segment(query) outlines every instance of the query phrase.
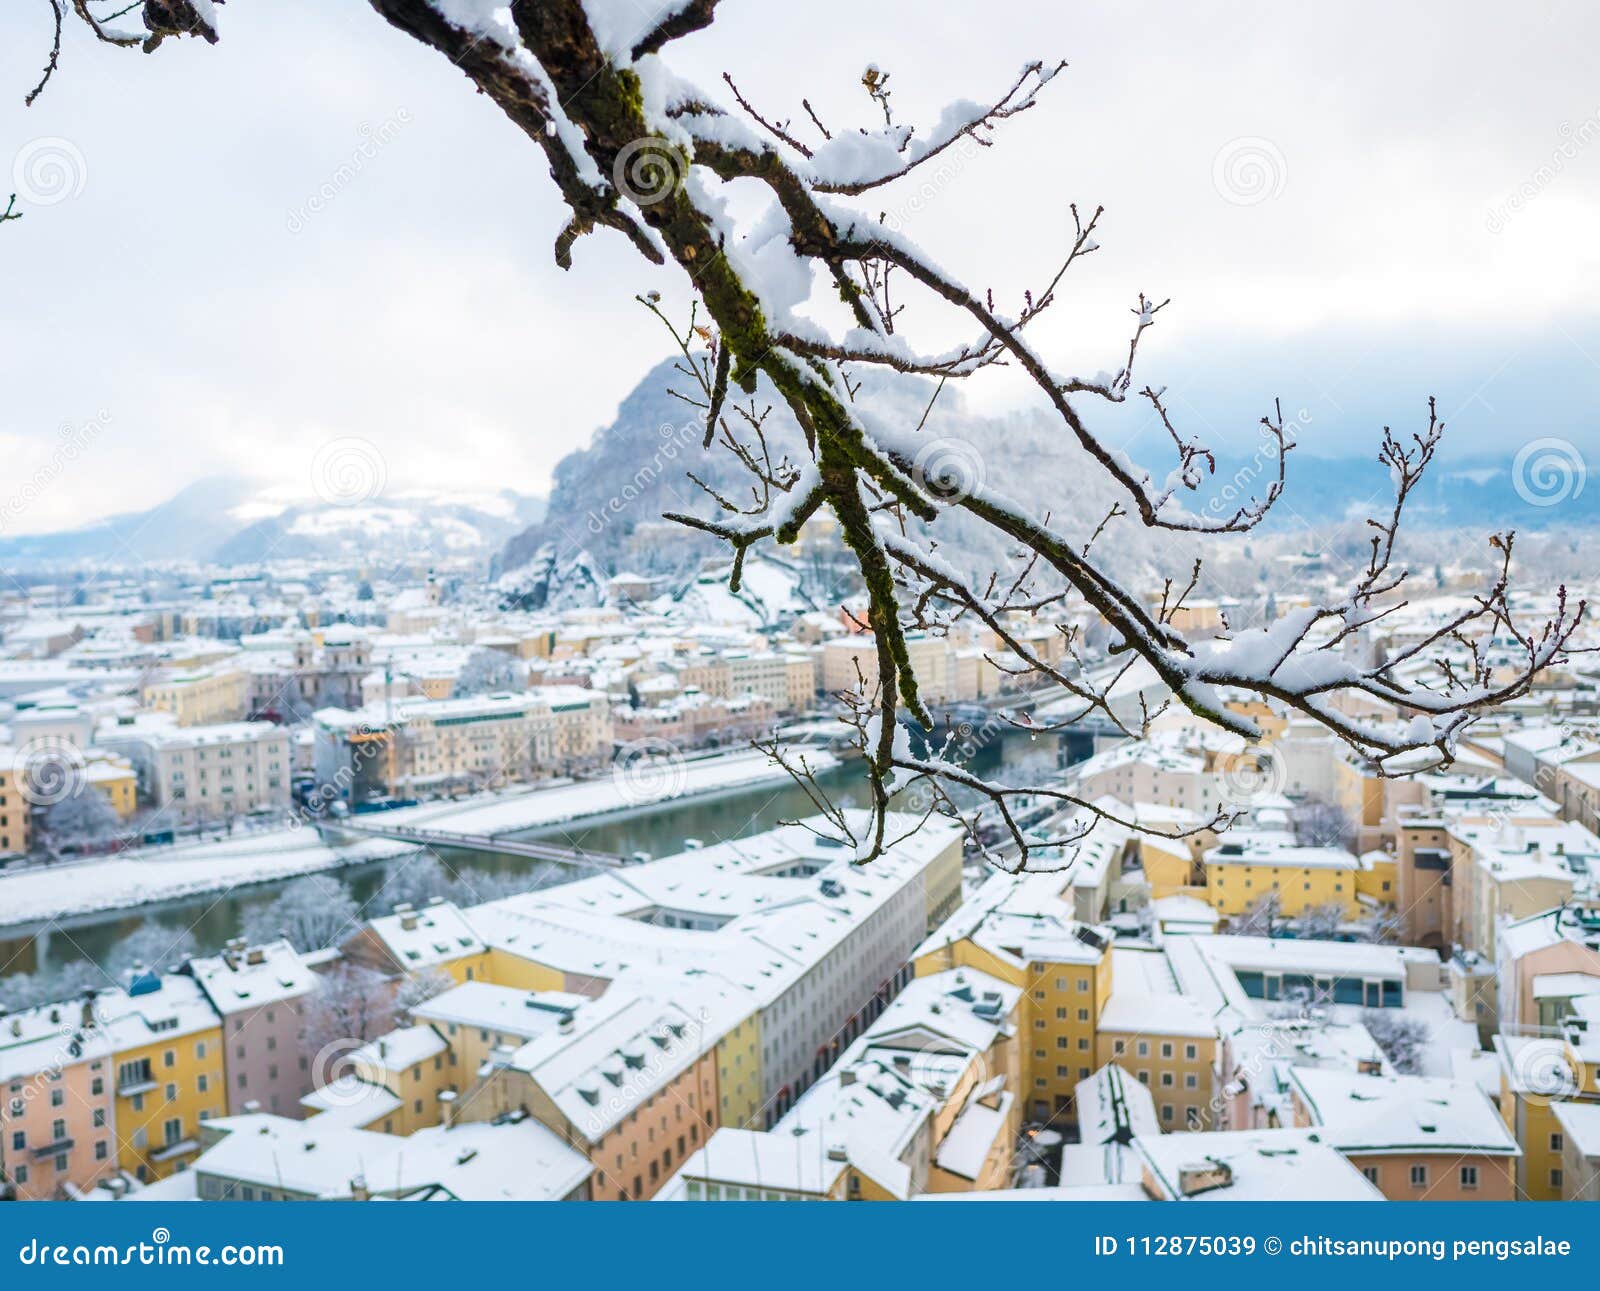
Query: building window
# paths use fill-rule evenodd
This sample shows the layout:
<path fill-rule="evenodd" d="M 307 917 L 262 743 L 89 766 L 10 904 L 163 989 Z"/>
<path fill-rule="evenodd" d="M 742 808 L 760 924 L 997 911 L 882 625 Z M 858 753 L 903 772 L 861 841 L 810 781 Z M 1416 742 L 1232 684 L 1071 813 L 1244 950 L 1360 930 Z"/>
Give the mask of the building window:
<path fill-rule="evenodd" d="M 1463 1190 L 1477 1190 L 1479 1181 L 1478 1168 L 1473 1165 L 1463 1165 L 1460 1169 L 1460 1185 Z"/>
<path fill-rule="evenodd" d="M 1423 1165 L 1413 1165 L 1410 1169 L 1410 1180 L 1412 1188 L 1423 1188 L 1427 1186 L 1427 1167 Z"/>
<path fill-rule="evenodd" d="M 1367 1166 L 1362 1169 L 1363 1176 L 1371 1183 L 1377 1187 L 1379 1180 L 1379 1168 L 1375 1166 Z"/>
<path fill-rule="evenodd" d="M 1173 1045 L 1169 1042 L 1163 1042 L 1161 1046 L 1161 1057 L 1164 1059 L 1171 1059 L 1174 1054 L 1174 1050 Z"/>
<path fill-rule="evenodd" d="M 1197 1059 L 1197 1046 L 1192 1043 L 1185 1045 L 1185 1060 L 1193 1061 Z"/>
<path fill-rule="evenodd" d="M 1563 1173 L 1561 1169 L 1557 1168 L 1550 1171 L 1550 1183 L 1553 1188 L 1561 1189 L 1563 1182 Z"/>
<path fill-rule="evenodd" d="M 1559 1132 L 1552 1132 L 1550 1135 L 1549 1145 L 1551 1151 L 1556 1152 L 1562 1151 L 1564 1147 L 1564 1142 L 1563 1135 Z"/>

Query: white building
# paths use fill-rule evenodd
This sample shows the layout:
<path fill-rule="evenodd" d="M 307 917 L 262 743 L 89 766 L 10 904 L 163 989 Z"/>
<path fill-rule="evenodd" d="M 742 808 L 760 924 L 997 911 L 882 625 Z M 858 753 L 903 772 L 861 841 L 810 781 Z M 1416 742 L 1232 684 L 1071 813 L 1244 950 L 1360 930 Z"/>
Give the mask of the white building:
<path fill-rule="evenodd" d="M 157 807 L 165 809 L 174 823 L 186 824 L 223 820 L 260 810 L 287 810 L 291 800 L 291 735 L 287 729 L 265 722 L 234 722 L 216 725 L 180 726 L 168 715 L 146 715 L 103 725 L 98 732 L 97 745 L 127 757 L 138 774 L 141 794 Z"/>

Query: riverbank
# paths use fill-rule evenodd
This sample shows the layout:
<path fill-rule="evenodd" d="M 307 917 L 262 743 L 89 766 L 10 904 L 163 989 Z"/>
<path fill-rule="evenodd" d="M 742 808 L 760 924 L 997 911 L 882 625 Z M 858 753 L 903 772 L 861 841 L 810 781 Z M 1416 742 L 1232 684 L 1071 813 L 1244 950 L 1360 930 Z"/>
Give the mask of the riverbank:
<path fill-rule="evenodd" d="M 697 759 L 675 759 L 617 767 L 614 774 L 546 788 L 477 796 L 464 800 L 407 807 L 363 819 L 367 823 L 495 838 L 554 829 L 561 826 L 593 824 L 790 782 L 790 775 L 759 750 L 743 750 Z M 839 759 L 828 751 L 807 749 L 801 755 L 815 774 L 824 774 L 839 766 Z"/>
<path fill-rule="evenodd" d="M 110 858 L 34 868 L 0 876 L 0 933 L 61 918 L 129 909 L 152 903 L 280 880 L 390 858 L 416 850 L 415 845 L 373 838 L 336 848 L 323 843 L 311 828 L 296 828 L 186 847 L 177 853 L 163 849 L 137 849 Z"/>
<path fill-rule="evenodd" d="M 174 848 L 137 849 L 112 857 L 23 870 L 0 876 L 0 935 L 25 933 L 50 921 L 119 911 L 385 860 L 417 851 L 417 844 L 370 837 L 337 846 L 324 842 L 313 828 L 297 827 Z M 721 799 L 788 783 L 788 775 L 760 752 L 741 751 L 604 776 L 591 780 L 421 805 L 361 819 L 494 837 L 570 826 L 579 827 Z M 807 762 L 820 774 L 839 765 L 827 752 L 807 751 Z"/>

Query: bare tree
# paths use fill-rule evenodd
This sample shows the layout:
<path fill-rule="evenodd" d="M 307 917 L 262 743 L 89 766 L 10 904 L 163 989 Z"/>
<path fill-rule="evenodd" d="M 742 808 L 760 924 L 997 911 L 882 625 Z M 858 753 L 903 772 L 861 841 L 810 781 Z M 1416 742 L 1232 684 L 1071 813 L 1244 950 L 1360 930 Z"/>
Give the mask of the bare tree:
<path fill-rule="evenodd" d="M 144 924 L 117 943 L 103 961 L 102 967 L 109 978 L 120 985 L 126 985 L 125 976 L 138 966 L 161 971 L 170 971 L 198 952 L 198 944 L 192 932 L 184 928 L 173 930 L 152 922 Z"/>
<path fill-rule="evenodd" d="M 388 1032 L 394 1025 L 393 985 L 381 973 L 361 965 L 345 961 L 326 973 L 304 1005 L 302 1016 L 302 1039 L 307 1053 L 320 1053 L 334 1048 L 358 1046 Z M 320 1081 L 333 1073 L 325 1071 L 314 1073 Z"/>
<path fill-rule="evenodd" d="M 1430 399 L 1426 429 L 1407 438 L 1384 430 L 1378 456 L 1395 483 L 1393 506 L 1371 521 L 1366 565 L 1346 593 L 1295 609 L 1263 627 L 1200 641 L 1173 626 L 1201 571 L 1169 581 L 1156 608 L 1111 576 L 1097 548 L 1109 528 L 1130 524 L 1202 538 L 1254 529 L 1281 493 L 1292 440 L 1278 404 L 1260 422 L 1274 449 L 1259 497 L 1215 512 L 1183 505 L 1216 470 L 1213 452 L 1177 425 L 1160 386 L 1134 383 L 1135 358 L 1167 301 L 1139 293 L 1114 370 L 1087 376 L 1062 367 L 1034 345 L 1032 323 L 1056 304 L 1063 277 L 1096 249 L 1102 212 L 1070 209 L 1070 235 L 1033 287 L 1003 301 L 947 272 L 884 213 L 883 193 L 901 179 L 922 180 L 960 145 L 988 146 L 1000 124 L 1032 108 L 1065 64 L 1033 61 L 988 101 L 952 103 L 926 132 L 896 119 L 888 71 L 869 65 L 861 78 L 871 125 L 830 127 L 804 99 L 804 123 L 764 111 L 726 74 L 726 94 L 691 85 L 667 65 L 670 45 L 712 24 L 718 0 L 675 0 L 639 7 L 582 0 L 511 0 L 502 6 L 446 0 L 370 0 L 389 23 L 448 58 L 543 152 L 569 215 L 554 244 L 557 263 L 569 268 L 577 240 L 603 227 L 622 235 L 652 264 L 676 264 L 699 298 L 678 338 L 688 399 L 703 411 L 705 447 L 718 440 L 750 471 L 751 497 L 715 496 L 718 518 L 673 517 L 730 544 L 735 591 L 748 549 L 768 540 L 791 545 L 809 517 L 829 510 L 861 574 L 876 666 L 851 698 L 851 719 L 866 758 L 873 810 L 867 830 L 834 812 L 864 863 L 884 851 L 890 795 L 914 781 L 974 792 L 994 804 L 1024 868 L 1040 845 L 1018 826 L 1010 807 L 1022 795 L 1052 796 L 1083 809 L 1081 832 L 1052 840 L 1050 849 L 1068 849 L 1109 812 L 1058 788 L 980 779 L 942 750 L 919 753 L 900 725 L 903 716 L 930 729 L 934 722 L 910 663 L 908 630 L 946 631 L 962 617 L 985 625 L 1003 644 L 1012 670 L 1075 696 L 1082 709 L 1138 735 L 1107 701 L 1116 677 L 1142 659 L 1184 707 L 1221 728 L 1256 740 L 1256 721 L 1227 705 L 1231 694 L 1263 698 L 1321 722 L 1390 775 L 1450 762 L 1460 733 L 1482 710 L 1525 693 L 1538 671 L 1559 660 L 1584 611 L 1560 589 L 1542 626 L 1517 623 L 1508 598 L 1512 535 L 1495 535 L 1496 571 L 1489 585 L 1435 632 L 1375 663 L 1350 657 L 1343 644 L 1402 604 L 1407 571 L 1394 560 L 1401 515 L 1444 431 Z M 893 425 L 856 400 L 858 372 L 876 368 L 955 382 L 1001 363 L 1021 371 L 1118 496 L 1103 517 L 1055 514 L 1047 499 L 1016 501 L 929 458 L 924 425 Z M 144 35 L 111 29 L 88 0 L 71 3 L 99 40 L 152 49 L 170 34 L 218 39 L 210 0 L 144 0 Z M 1173 444 L 1169 467 L 1146 470 L 1098 434 L 1085 408 L 1142 398 Z M 1015 567 L 974 578 L 943 554 L 941 518 L 958 511 L 1016 551 Z M 1109 680 L 1086 679 L 1067 607 L 1103 618 L 1119 668 Z M 771 452 L 756 392 L 771 392 L 804 438 L 796 460 Z M 951 312 L 973 329 L 967 342 L 936 352 L 921 346 L 911 325 L 931 312 Z M 1049 661 L 1012 627 L 1016 616 L 1055 618 L 1068 646 L 1066 663 Z M 725 199 L 734 186 L 765 190 L 766 210 L 743 224 Z M 1352 695 L 1392 704 L 1404 719 L 1389 725 L 1358 716 Z M 1514 668 L 1490 653 L 1494 640 L 1512 642 Z M 730 420 L 736 391 L 752 397 L 748 415 Z M 51 0 L 59 28 L 65 0 Z"/>
<path fill-rule="evenodd" d="M 1313 906 L 1303 911 L 1293 922 L 1296 935 L 1303 939 L 1329 940 L 1337 935 L 1345 921 L 1344 907 L 1336 902 Z"/>
<path fill-rule="evenodd" d="M 361 916 L 356 901 L 343 883 L 323 875 L 310 875 L 289 882 L 272 902 L 247 912 L 241 932 L 253 944 L 261 944 L 284 937 L 302 952 L 338 945 L 359 926 Z"/>
<path fill-rule="evenodd" d="M 106 842 L 126 832 L 124 823 L 105 796 L 94 788 L 80 787 L 78 791 L 50 804 L 42 813 L 40 834 L 42 842 L 51 849 Z"/>
<path fill-rule="evenodd" d="M 1313 797 L 1296 806 L 1292 814 L 1292 825 L 1296 842 L 1304 846 L 1333 847 L 1351 851 L 1357 839 L 1357 830 L 1348 813 L 1336 803 Z"/>
<path fill-rule="evenodd" d="M 1277 891 L 1268 891 L 1251 903 L 1237 919 L 1230 922 L 1230 932 L 1235 935 L 1273 937 L 1281 923 L 1281 901 Z"/>
<path fill-rule="evenodd" d="M 501 651 L 486 648 L 473 651 L 468 657 L 455 680 L 452 695 L 466 696 L 508 691 L 520 688 L 524 675 L 514 660 Z"/>
<path fill-rule="evenodd" d="M 43 968 L 32 974 L 19 972 L 0 975 L 0 1005 L 11 1012 L 64 1001 L 88 991 L 106 988 L 109 984 L 104 971 L 87 960 L 72 960 L 65 963 Z"/>
<path fill-rule="evenodd" d="M 441 969 L 433 968 L 409 976 L 399 984 L 394 994 L 394 1004 L 396 1012 L 404 1012 L 453 988 L 457 983 Z"/>

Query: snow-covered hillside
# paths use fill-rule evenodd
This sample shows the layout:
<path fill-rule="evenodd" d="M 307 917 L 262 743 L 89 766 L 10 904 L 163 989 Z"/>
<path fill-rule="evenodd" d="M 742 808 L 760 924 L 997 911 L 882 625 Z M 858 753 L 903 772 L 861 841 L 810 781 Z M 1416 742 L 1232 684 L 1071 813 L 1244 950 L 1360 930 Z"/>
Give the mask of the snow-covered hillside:
<path fill-rule="evenodd" d="M 185 562 L 249 565 L 272 560 L 308 559 L 380 565 L 407 561 L 427 563 L 464 559 L 488 562 L 510 538 L 543 516 L 543 499 L 508 489 L 470 493 L 386 487 L 381 479 L 357 494 L 277 487 L 229 477 L 213 477 L 192 484 L 159 506 L 74 530 L 0 539 L 0 560 L 19 566 L 75 562 L 119 565 Z"/>

